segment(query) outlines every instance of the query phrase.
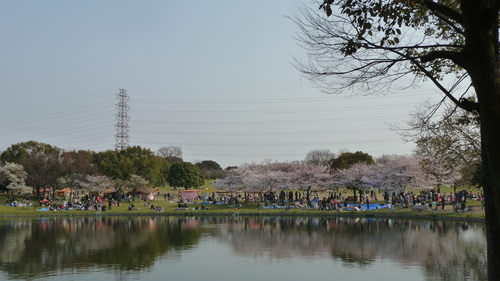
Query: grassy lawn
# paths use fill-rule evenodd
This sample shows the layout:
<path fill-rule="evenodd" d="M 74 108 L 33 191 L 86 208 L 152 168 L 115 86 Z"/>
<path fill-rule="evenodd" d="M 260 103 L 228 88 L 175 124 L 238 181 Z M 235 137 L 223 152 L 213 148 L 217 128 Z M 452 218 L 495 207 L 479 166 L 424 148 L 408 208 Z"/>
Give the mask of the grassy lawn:
<path fill-rule="evenodd" d="M 178 204 L 164 200 L 163 194 L 169 192 L 174 195 L 178 195 L 178 191 L 173 190 L 169 187 L 164 187 L 159 189 L 160 195 L 156 201 L 151 201 L 152 205 L 163 207 L 164 212 L 156 212 L 148 207 L 145 207 L 143 201 L 138 201 L 132 202 L 138 210 L 128 211 L 129 202 L 121 202 L 119 206 L 114 206 L 109 210 L 103 212 L 93 211 L 79 211 L 75 210 L 61 211 L 38 211 L 39 207 L 32 206 L 28 208 L 5 206 L 5 204 L 8 194 L 0 194 L 0 216 L 39 216 L 62 215 L 74 216 L 97 215 L 178 215 L 232 215 L 237 212 L 240 215 L 293 215 L 316 216 L 333 216 L 337 215 L 348 216 L 359 216 L 390 217 L 399 216 L 403 217 L 442 218 L 465 218 L 484 219 L 484 213 L 481 209 L 481 202 L 472 200 L 467 201 L 469 206 L 476 206 L 474 212 L 461 213 L 453 212 L 452 205 L 447 205 L 444 211 L 434 211 L 430 209 L 421 211 L 415 211 L 410 208 L 399 208 L 397 207 L 393 210 L 387 208 L 376 210 L 360 211 L 346 211 L 342 212 L 336 211 L 326 211 L 311 209 L 306 210 L 293 208 L 288 211 L 281 209 L 258 209 L 258 203 L 254 202 L 245 204 L 241 199 L 240 202 L 241 206 L 230 206 L 226 204 L 218 205 L 204 205 L 208 209 L 204 210 L 194 210 L 194 208 L 203 206 L 203 201 L 199 200 L 192 203 L 188 203 L 188 210 L 176 210 Z M 214 188 L 210 186 L 210 180 L 206 184 L 198 189 L 202 192 L 209 193 L 215 192 Z M 378 196 L 379 201 L 370 202 L 373 204 L 383 203 L 381 196 Z M 319 192 L 319 198 L 328 195 L 328 192 Z M 452 192 L 452 189 L 444 189 L 440 190 L 447 193 Z M 32 196 L 31 201 L 36 202 L 39 200 Z M 351 195 L 353 193 L 349 191 L 343 196 Z M 23 196 L 16 197 L 22 202 Z"/>

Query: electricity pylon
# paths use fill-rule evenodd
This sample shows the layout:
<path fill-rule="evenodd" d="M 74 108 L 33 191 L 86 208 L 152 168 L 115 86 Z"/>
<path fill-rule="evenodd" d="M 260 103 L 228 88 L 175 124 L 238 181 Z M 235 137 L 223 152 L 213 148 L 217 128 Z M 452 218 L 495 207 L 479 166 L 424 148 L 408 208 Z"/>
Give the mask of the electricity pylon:
<path fill-rule="evenodd" d="M 126 93 L 126 89 L 118 89 L 121 91 L 115 95 L 119 101 L 116 105 L 118 112 L 115 116 L 118 122 L 115 126 L 117 133 L 115 136 L 116 142 L 115 149 L 119 151 L 128 148 L 129 144 L 130 137 L 128 133 L 130 129 L 128 122 L 130 118 L 127 112 L 130 108 L 127 103 L 129 97 Z"/>

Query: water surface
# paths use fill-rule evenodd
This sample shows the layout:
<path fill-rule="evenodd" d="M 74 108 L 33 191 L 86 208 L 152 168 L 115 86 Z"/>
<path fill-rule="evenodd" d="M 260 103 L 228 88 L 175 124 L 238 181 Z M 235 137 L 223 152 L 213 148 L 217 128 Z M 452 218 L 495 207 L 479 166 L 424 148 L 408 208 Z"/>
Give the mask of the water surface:
<path fill-rule="evenodd" d="M 486 242 L 484 224 L 477 223 L 386 219 L 283 217 L 140 217 L 134 217 L 73 217 L 1 220 L 0 225 L 0 280 L 226 280 L 298 280 L 302 279 L 327 280 L 486 280 Z"/>

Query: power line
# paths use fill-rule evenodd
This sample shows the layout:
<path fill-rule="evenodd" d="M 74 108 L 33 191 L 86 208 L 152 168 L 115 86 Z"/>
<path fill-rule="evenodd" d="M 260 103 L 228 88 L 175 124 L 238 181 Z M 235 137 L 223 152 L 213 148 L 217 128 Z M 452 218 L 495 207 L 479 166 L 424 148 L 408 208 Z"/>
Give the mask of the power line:
<path fill-rule="evenodd" d="M 274 114 L 295 113 L 293 114 L 305 113 L 332 112 L 360 110 L 383 109 L 400 108 L 404 106 L 409 106 L 413 104 L 406 103 L 406 104 L 383 105 L 381 106 L 367 106 L 347 107 L 343 107 L 340 109 L 332 109 L 331 107 L 325 108 L 292 109 L 252 110 L 226 110 L 228 111 L 220 110 L 172 110 L 168 109 L 158 110 L 133 110 L 132 113 L 162 114 L 187 114 L 191 115 L 196 114 L 215 114 L 219 115 L 234 114 Z"/>
<path fill-rule="evenodd" d="M 133 121 L 133 123 L 144 124 L 164 124 L 187 125 L 210 125 L 214 126 L 227 125 L 235 125 L 239 126 L 246 125 L 260 125 L 264 124 L 268 125 L 273 124 L 299 124 L 322 123 L 333 123 L 337 122 L 358 121 L 364 121 L 385 120 L 396 119 L 401 120 L 407 116 L 402 115 L 397 116 L 374 116 L 370 117 L 350 118 L 321 119 L 312 119 L 306 120 L 302 119 L 284 120 L 273 120 L 251 121 L 216 121 L 218 122 L 210 121 L 195 120 L 189 121 L 179 121 L 175 120 L 169 121 L 162 121 L 140 120 Z"/>
<path fill-rule="evenodd" d="M 391 130 L 387 128 L 374 128 L 372 129 L 363 129 L 341 130 L 310 131 L 277 131 L 269 132 L 257 131 L 249 132 L 251 131 L 239 132 L 229 131 L 223 132 L 219 131 L 201 132 L 198 131 L 194 132 L 188 132 L 170 131 L 166 132 L 154 131 L 134 131 L 134 133 L 145 134 L 149 134 L 162 135 L 167 134 L 171 136 L 183 135 L 192 136 L 246 136 L 283 135 L 305 135 L 328 134 L 332 134 L 357 133 L 380 132 L 386 132 Z"/>
<path fill-rule="evenodd" d="M 83 97 L 74 99 L 73 97 L 67 100 L 61 100 L 54 102 L 52 101 L 48 103 L 44 104 L 38 104 L 32 107 L 24 107 L 21 109 L 15 109 L 15 112 L 9 110 L 11 108 L 7 108 L 0 113 L 0 117 L 5 117 L 15 115 L 19 115 L 23 116 L 23 113 L 32 113 L 40 109 L 40 108 L 44 109 L 57 108 L 64 108 L 65 110 L 69 107 L 66 105 L 81 105 L 82 103 L 78 101 L 92 101 L 96 97 L 102 97 L 109 93 L 109 91 L 106 92 L 88 95 L 83 95 Z M 101 101 L 97 104 L 100 104 L 110 102 L 110 100 L 106 101 Z M 57 109 L 55 113 L 61 113 Z M 69 111 L 74 110 L 73 108 Z"/>
<path fill-rule="evenodd" d="M 271 148 L 271 154 L 261 154 L 273 157 L 273 151 L 279 153 L 279 147 L 336 146 L 393 143 L 400 140 L 396 138 L 388 139 L 388 129 L 369 127 L 368 122 L 375 121 L 401 120 L 409 117 L 394 110 L 415 104 L 393 99 L 388 102 L 386 98 L 409 97 L 405 95 L 394 95 L 378 97 L 361 97 L 365 100 L 380 99 L 387 101 L 381 105 L 376 101 L 366 105 L 361 104 L 359 97 L 349 98 L 337 96 L 294 98 L 257 98 L 243 98 L 223 99 L 216 95 L 205 95 L 196 99 L 146 99 L 148 90 L 134 93 L 142 97 L 142 100 L 125 101 L 126 110 L 124 116 L 127 129 L 125 136 L 130 142 L 130 133 L 145 140 L 141 145 L 172 145 L 179 141 L 182 146 L 197 146 L 210 151 L 210 147 L 227 147 L 246 147 L 256 147 L 253 154 L 260 155 L 258 146 Z M 30 117 L 26 114 L 10 114 L 0 122 L 4 138 L 1 143 L 11 140 L 18 140 L 15 135 L 30 136 L 26 139 L 48 139 L 55 144 L 66 144 L 104 149 L 109 146 L 107 138 L 112 135 L 106 128 L 114 122 L 111 120 L 109 96 L 99 95 L 103 101 L 90 100 L 92 104 L 75 103 L 79 106 L 72 109 L 68 104 L 72 101 L 62 101 L 39 106 L 35 109 L 44 111 L 37 116 Z M 250 91 L 262 92 L 296 89 L 292 87 L 264 87 L 222 88 L 223 92 Z M 239 136 L 250 137 L 243 143 L 231 138 L 212 140 L 208 136 L 235 137 Z M 120 102 L 116 106 L 119 112 L 115 116 L 116 122 L 115 148 L 118 143 Z M 354 140 L 339 140 L 336 135 L 360 133 Z M 304 135 L 303 142 L 293 137 L 271 140 L 267 136 L 300 136 Z M 192 89 L 185 89 L 180 91 L 159 90 L 163 93 L 189 93 Z M 368 133 L 384 132 L 385 139 L 378 139 L 373 133 L 367 139 Z M 323 112 L 338 112 L 340 117 L 329 118 L 332 114 L 312 115 Z M 347 129 L 334 130 L 336 124 L 349 123 Z M 370 116 L 361 117 L 379 109 L 383 116 L 371 114 Z M 129 130 L 131 112 L 133 127 L 141 129 L 136 131 Z M 205 91 L 219 91 L 215 89 L 194 89 L 194 93 Z M 149 104 L 172 108 L 159 110 Z M 175 130 L 169 127 L 160 125 L 185 126 Z M 181 136 L 195 136 L 185 141 L 180 139 Z M 227 115 L 221 119 L 209 115 Z M 139 104 L 144 104 L 141 109 L 135 109 Z M 312 124 L 317 124 L 322 127 L 316 129 Z M 280 96 L 279 92 L 268 97 Z M 360 104 L 352 107 L 352 101 Z M 250 139 L 260 140 L 256 142 L 249 142 Z M 203 99 L 203 97 L 214 97 L 214 99 Z M 356 111 L 354 117 L 348 113 Z M 17 120 L 7 121 L 16 116 Z M 169 114 L 167 118 L 159 114 Z M 195 115 L 191 119 L 185 115 Z M 172 95 L 162 95 L 168 98 Z M 275 114 L 272 117 L 265 114 Z M 251 103 L 256 106 L 248 107 Z M 130 103 L 134 109 L 130 110 Z M 8 114 L 4 110 L 2 115 Z M 260 104 L 270 107 L 258 106 Z"/>
<path fill-rule="evenodd" d="M 207 157 L 218 157 L 237 158 L 242 157 L 250 159 L 253 158 L 260 158 L 293 157 L 305 157 L 307 154 L 297 153 L 282 153 L 284 154 L 276 153 L 267 154 L 269 153 L 262 154 L 256 153 L 226 153 L 228 154 L 222 153 L 199 153 L 193 154 L 187 153 L 183 153 L 184 156 L 193 157 L 198 157 L 202 156 Z M 374 151 L 368 151 L 372 154 L 396 154 L 407 153 L 407 150 L 378 150 Z"/>
<path fill-rule="evenodd" d="M 248 143 L 224 143 L 220 142 L 216 143 L 198 142 L 190 142 L 192 143 L 184 142 L 175 145 L 186 146 L 211 146 L 216 147 L 220 146 L 227 147 L 259 147 L 292 146 L 317 145 L 338 145 L 355 144 L 378 143 L 386 143 L 401 142 L 401 140 L 389 139 L 371 139 L 369 140 L 345 141 L 334 141 L 312 142 L 300 142 L 292 143 L 294 142 L 282 143 L 260 143 L 256 142 Z M 159 144 L 164 144 L 164 142 L 139 141 L 142 143 Z"/>

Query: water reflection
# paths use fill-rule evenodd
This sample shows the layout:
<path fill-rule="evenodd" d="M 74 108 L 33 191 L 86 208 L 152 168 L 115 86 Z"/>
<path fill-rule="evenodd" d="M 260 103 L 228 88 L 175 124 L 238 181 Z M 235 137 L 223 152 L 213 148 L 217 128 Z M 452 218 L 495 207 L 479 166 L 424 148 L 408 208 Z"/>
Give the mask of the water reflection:
<path fill-rule="evenodd" d="M 189 248 L 196 244 L 201 234 L 201 230 L 197 227 L 193 227 L 195 220 L 181 218 L 151 217 L 116 218 L 106 217 L 98 218 L 90 217 L 88 218 L 68 218 L 10 221 L 2 223 L 0 227 L 0 236 L 2 240 L 0 246 L 0 261 L 1 269 L 9 273 L 15 278 L 36 278 L 63 269 L 72 268 L 76 270 L 93 266 L 107 267 L 116 270 L 139 270 L 153 266 L 156 258 L 167 253 L 171 250 L 180 250 Z"/>
<path fill-rule="evenodd" d="M 396 266 L 419 266 L 428 280 L 486 280 L 486 241 L 483 224 L 460 222 L 393 220 L 349 218 L 259 217 L 159 217 L 79 217 L 5 220 L 0 222 L 0 268 L 10 280 L 21 279 L 36 279 L 63 271 L 77 272 L 84 275 L 86 270 L 95 269 L 117 272 L 134 272 L 152 269 L 159 266 L 166 260 L 181 260 L 180 254 L 189 251 L 195 251 L 198 244 L 203 243 L 202 238 L 207 237 L 230 247 L 234 256 L 283 260 L 299 257 L 306 260 L 327 259 L 333 264 L 340 263 L 345 267 L 365 269 L 381 260 L 390 262 Z"/>
<path fill-rule="evenodd" d="M 378 259 L 388 260 L 406 266 L 414 265 L 421 266 L 427 277 L 433 280 L 486 280 L 486 240 L 483 225 L 464 222 L 419 221 L 336 218 L 259 218 L 257 219 L 244 219 L 245 227 L 233 227 L 228 232 L 219 234 L 220 240 L 231 241 L 236 252 L 242 255 L 253 255 L 257 256 L 265 254 L 277 259 L 300 255 L 304 257 L 311 257 L 330 254 L 333 262 L 341 261 L 344 266 L 364 268 Z"/>

